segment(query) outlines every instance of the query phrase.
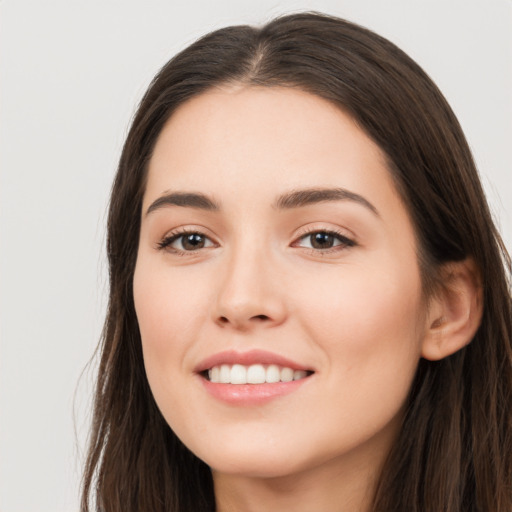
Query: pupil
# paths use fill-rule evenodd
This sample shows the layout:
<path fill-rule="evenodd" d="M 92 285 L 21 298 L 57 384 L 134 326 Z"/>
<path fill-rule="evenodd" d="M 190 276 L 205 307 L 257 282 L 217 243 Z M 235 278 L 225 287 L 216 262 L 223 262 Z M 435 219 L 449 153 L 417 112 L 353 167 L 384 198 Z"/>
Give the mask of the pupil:
<path fill-rule="evenodd" d="M 324 232 L 320 232 L 322 233 L 317 233 L 312 236 L 312 247 L 319 249 L 331 248 L 334 240 L 332 235 Z"/>
<path fill-rule="evenodd" d="M 184 237 L 183 243 L 183 247 L 186 249 L 195 249 L 202 248 L 204 245 L 204 239 L 202 235 L 198 234 L 191 234 Z"/>

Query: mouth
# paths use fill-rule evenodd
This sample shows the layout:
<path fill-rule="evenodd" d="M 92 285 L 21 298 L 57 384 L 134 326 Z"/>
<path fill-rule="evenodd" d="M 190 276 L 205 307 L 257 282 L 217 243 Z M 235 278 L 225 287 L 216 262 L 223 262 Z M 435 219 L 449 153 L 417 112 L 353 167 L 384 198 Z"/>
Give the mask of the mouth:
<path fill-rule="evenodd" d="M 296 369 L 286 366 L 282 366 L 275 364 L 253 364 L 249 365 L 237 364 L 219 364 L 199 373 L 203 378 L 212 383 L 240 385 L 251 384 L 267 384 L 286 383 L 294 381 L 306 379 L 314 373 L 313 371 L 300 369 Z"/>
<path fill-rule="evenodd" d="M 299 363 L 281 355 L 263 350 L 255 349 L 245 352 L 240 352 L 233 350 L 224 351 L 213 355 L 200 362 L 195 370 L 207 392 L 213 397 L 230 406 L 260 406 L 293 393 L 308 383 L 315 371 Z"/>

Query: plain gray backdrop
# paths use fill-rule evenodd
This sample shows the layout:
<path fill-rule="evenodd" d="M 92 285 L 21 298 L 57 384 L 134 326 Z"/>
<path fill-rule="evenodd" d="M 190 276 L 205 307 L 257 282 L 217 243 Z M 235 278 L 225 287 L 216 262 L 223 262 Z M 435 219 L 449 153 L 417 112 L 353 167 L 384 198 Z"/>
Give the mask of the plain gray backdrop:
<path fill-rule="evenodd" d="M 391 39 L 420 63 L 441 88 L 459 118 L 474 153 L 494 213 L 509 248 L 512 242 L 512 185 L 511 181 L 512 111 L 512 0 L 281 0 L 192 0 L 188 1 L 140 0 L 0 0 L 0 231 L 1 237 L 0 284 L 1 298 L 0 337 L 0 512 L 54 512 L 77 511 L 80 474 L 89 419 L 94 365 L 82 374 L 99 338 L 104 312 L 107 286 L 104 250 L 104 225 L 109 189 L 127 127 L 136 105 L 153 75 L 172 55 L 204 33 L 229 24 L 260 24 L 281 13 L 303 10 L 317 10 L 345 17 L 368 27 Z"/>

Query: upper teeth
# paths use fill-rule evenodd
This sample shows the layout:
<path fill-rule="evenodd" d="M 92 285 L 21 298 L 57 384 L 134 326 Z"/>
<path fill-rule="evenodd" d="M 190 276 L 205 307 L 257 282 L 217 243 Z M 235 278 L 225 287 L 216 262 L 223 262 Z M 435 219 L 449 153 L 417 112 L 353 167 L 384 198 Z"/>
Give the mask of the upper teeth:
<path fill-rule="evenodd" d="M 271 365 L 265 366 L 261 364 L 256 364 L 248 366 L 237 364 L 232 365 L 224 364 L 219 366 L 215 366 L 208 370 L 208 377 L 211 382 L 215 383 L 238 384 L 258 384 L 267 383 L 288 382 L 305 378 L 309 372 L 302 370 L 296 370 L 286 367 L 280 367 L 276 365 Z"/>

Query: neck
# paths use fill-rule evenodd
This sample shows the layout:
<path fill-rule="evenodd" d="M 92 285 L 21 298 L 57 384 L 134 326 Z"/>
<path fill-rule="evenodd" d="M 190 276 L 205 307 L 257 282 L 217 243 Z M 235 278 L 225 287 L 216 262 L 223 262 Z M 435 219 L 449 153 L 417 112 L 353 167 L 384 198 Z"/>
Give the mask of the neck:
<path fill-rule="evenodd" d="M 340 468 L 339 461 L 332 461 L 332 464 L 324 464 L 320 467 L 281 477 L 266 478 L 224 474 L 213 472 L 217 512 L 260 512 L 264 510 L 285 510 L 289 512 L 310 512 L 314 510 L 334 512 L 369 512 L 380 467 L 371 469 L 365 465 L 352 465 Z"/>

